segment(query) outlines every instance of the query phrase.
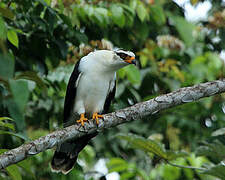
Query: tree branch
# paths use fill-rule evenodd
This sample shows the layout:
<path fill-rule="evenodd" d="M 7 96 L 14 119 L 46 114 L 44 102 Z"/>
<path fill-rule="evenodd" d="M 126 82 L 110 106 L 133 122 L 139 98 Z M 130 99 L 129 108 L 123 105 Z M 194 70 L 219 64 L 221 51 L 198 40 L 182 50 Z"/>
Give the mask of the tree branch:
<path fill-rule="evenodd" d="M 202 168 L 189 166 L 180 165 L 172 163 L 168 161 L 166 161 L 169 165 L 181 168 L 193 169 L 202 171 L 206 171 L 207 169 L 206 168 Z"/>
<path fill-rule="evenodd" d="M 159 96 L 155 98 L 144 102 L 138 103 L 130 107 L 111 113 L 104 115 L 104 121 L 100 121 L 98 128 L 91 120 L 89 124 L 85 124 L 85 130 L 77 125 L 73 125 L 63 129 L 58 130 L 40 138 L 22 145 L 19 147 L 8 151 L 0 155 L 0 170 L 12 164 L 14 164 L 27 158 L 28 157 L 39 153 L 52 148 L 56 145 L 61 143 L 72 138 L 77 138 L 87 134 L 113 127 L 133 120 L 137 120 L 149 115 L 154 114 L 162 110 L 166 109 L 182 104 L 195 101 L 201 98 L 206 97 L 225 92 L 225 79 L 220 80 L 199 84 L 191 87 L 187 87 L 179 89 L 173 92 L 163 95 Z"/>

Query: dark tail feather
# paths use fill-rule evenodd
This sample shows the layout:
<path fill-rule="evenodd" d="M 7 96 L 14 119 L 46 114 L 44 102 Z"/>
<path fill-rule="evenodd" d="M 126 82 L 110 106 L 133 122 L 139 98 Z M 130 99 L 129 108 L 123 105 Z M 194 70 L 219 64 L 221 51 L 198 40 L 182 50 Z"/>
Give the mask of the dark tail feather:
<path fill-rule="evenodd" d="M 51 165 L 52 172 L 63 172 L 61 173 L 65 174 L 69 173 L 72 169 L 77 159 L 77 156 L 73 157 L 75 158 L 69 158 L 71 157 L 67 154 L 62 152 L 58 152 L 56 150 L 52 160 Z"/>
<path fill-rule="evenodd" d="M 97 135 L 97 133 L 92 133 L 94 134 L 89 134 L 75 140 L 72 140 L 65 142 L 58 147 L 54 154 L 53 158 L 51 162 L 51 168 L 53 172 L 61 172 L 64 174 L 65 174 L 69 173 L 72 169 L 77 159 L 79 153 L 88 143 L 91 139 Z"/>

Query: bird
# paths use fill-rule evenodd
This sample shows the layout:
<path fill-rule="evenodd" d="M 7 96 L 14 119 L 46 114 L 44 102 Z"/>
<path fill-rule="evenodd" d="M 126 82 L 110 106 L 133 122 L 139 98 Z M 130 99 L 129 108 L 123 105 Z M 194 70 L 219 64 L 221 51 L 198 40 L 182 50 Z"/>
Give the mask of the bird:
<path fill-rule="evenodd" d="M 115 96 L 116 88 L 116 71 L 128 65 L 132 64 L 136 65 L 135 55 L 133 52 L 120 49 L 116 50 L 98 50 L 91 52 L 87 55 L 80 59 L 76 64 L 68 82 L 64 104 L 63 122 L 63 126 L 66 127 L 71 125 L 77 123 L 84 127 L 89 118 L 92 118 L 98 126 L 100 119 L 103 119 L 103 115 L 109 111 L 110 105 Z M 53 172 L 61 172 L 65 174 L 69 173 L 72 169 L 77 160 L 79 152 L 86 146 L 91 139 L 97 135 L 97 131 L 96 133 L 88 134 L 76 139 L 74 139 L 64 142 L 60 145 L 56 149 L 51 162 L 51 168 Z"/>

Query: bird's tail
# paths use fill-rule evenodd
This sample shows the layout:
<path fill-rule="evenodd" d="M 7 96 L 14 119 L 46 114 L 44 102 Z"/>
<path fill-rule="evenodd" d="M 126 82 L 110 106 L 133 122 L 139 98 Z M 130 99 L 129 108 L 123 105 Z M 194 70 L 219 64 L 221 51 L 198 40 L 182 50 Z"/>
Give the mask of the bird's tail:
<path fill-rule="evenodd" d="M 97 135 L 97 133 L 92 133 L 94 134 L 89 134 L 77 139 L 68 141 L 65 142 L 60 145 L 55 152 L 53 158 L 51 162 L 51 168 L 53 172 L 61 172 L 64 174 L 65 174 L 69 173 L 72 169 L 77 159 L 79 153 L 88 143 L 91 139 Z"/>

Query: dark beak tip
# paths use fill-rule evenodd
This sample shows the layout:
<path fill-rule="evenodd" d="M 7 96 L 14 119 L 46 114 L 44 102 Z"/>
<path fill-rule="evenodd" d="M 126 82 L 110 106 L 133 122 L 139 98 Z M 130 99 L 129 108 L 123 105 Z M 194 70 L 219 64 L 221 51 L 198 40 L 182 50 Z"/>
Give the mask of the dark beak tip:
<path fill-rule="evenodd" d="M 137 65 L 136 60 L 133 60 L 132 63 L 133 64 L 136 66 Z"/>

